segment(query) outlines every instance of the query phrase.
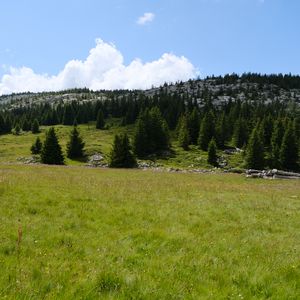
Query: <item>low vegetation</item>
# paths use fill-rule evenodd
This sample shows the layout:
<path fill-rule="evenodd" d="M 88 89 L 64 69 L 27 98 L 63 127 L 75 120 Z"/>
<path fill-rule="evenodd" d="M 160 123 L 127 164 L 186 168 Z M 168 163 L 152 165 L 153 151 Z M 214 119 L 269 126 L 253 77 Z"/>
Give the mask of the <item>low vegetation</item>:
<path fill-rule="evenodd" d="M 210 175 L 161 173 L 132 170 L 95 169 L 61 166 L 19 166 L 0 165 L 0 193 L 1 197 L 0 224 L 0 298 L 7 299 L 276 299 L 297 299 L 300 292 L 300 243 L 300 213 L 300 186 L 293 181 L 280 181 L 250 180 L 238 175 Z"/>

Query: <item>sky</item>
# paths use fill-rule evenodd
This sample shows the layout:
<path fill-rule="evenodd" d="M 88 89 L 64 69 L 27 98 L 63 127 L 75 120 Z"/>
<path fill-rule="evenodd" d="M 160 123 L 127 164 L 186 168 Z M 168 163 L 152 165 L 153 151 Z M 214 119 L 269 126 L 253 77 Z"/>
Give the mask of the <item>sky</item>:
<path fill-rule="evenodd" d="M 93 89 L 139 88 L 143 89 L 169 82 L 229 73 L 257 72 L 264 73 L 300 73 L 300 41 L 299 37 L 300 21 L 300 0 L 42 0 L 2 0 L 0 6 L 0 94 L 8 94 L 13 92 L 55 90 L 77 87 L 87 87 Z"/>

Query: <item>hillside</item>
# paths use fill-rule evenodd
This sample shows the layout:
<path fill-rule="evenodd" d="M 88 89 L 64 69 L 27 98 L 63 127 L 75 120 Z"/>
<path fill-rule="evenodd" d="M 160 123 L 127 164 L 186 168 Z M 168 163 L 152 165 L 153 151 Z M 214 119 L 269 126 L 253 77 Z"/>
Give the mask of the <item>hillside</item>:
<path fill-rule="evenodd" d="M 222 77 L 211 77 L 201 80 L 192 80 L 185 82 L 181 82 L 174 84 L 166 84 L 163 86 L 143 91 L 142 90 L 130 91 L 125 90 L 113 91 L 91 91 L 87 89 L 76 89 L 58 92 L 32 93 L 25 93 L 0 96 L 0 104 L 5 106 L 12 107 L 24 106 L 32 104 L 46 103 L 56 104 L 62 102 L 83 101 L 101 101 L 109 99 L 113 96 L 120 97 L 126 95 L 132 94 L 137 97 L 141 95 L 151 97 L 163 91 L 165 93 L 169 95 L 176 95 L 179 97 L 189 97 L 200 105 L 204 105 L 208 97 L 212 98 L 213 104 L 218 105 L 230 101 L 261 101 L 266 103 L 270 103 L 275 101 L 284 102 L 294 102 L 300 105 L 300 80 L 298 76 L 282 75 L 272 75 L 246 74 L 239 76 L 233 74 Z"/>

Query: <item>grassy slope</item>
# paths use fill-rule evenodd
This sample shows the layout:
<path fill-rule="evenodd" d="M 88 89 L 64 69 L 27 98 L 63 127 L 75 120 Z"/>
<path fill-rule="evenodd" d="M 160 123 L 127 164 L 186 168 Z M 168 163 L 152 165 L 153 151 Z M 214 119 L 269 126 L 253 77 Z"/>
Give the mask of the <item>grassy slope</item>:
<path fill-rule="evenodd" d="M 291 181 L 248 180 L 238 175 L 209 175 L 158 173 L 133 170 L 108 170 L 69 167 L 26 166 L 0 165 L 0 298 L 21 299 L 178 299 L 299 299 L 300 289 L 300 186 Z M 23 227 L 23 237 L 19 252 L 17 246 L 18 223 Z"/>
<path fill-rule="evenodd" d="M 97 152 L 102 152 L 106 158 L 110 151 L 113 140 L 115 134 L 121 131 L 127 131 L 131 137 L 132 136 L 133 130 L 133 126 L 123 127 L 119 127 L 112 124 L 109 130 L 95 130 L 95 124 L 88 125 L 81 125 L 78 127 L 86 144 L 86 154 L 91 155 Z M 0 136 L 0 162 L 16 162 L 17 158 L 22 157 L 31 157 L 30 148 L 38 135 L 41 139 L 43 142 L 47 128 L 48 127 L 41 127 L 42 132 L 36 136 L 30 133 L 23 133 L 19 136 L 12 135 L 12 134 Z M 180 146 L 179 148 L 176 141 L 173 137 L 172 148 L 174 153 L 169 158 L 159 159 L 156 162 L 165 166 L 184 168 L 210 168 L 206 161 L 207 161 L 207 153 L 198 149 L 198 147 L 192 146 L 190 151 L 184 151 Z M 71 128 L 71 126 L 65 126 L 59 125 L 55 127 L 63 149 L 65 150 Z M 231 166 L 236 167 L 241 165 L 240 155 L 239 154 L 229 157 Z M 67 160 L 66 159 L 67 164 L 83 164 L 83 163 Z M 118 124 L 120 120 L 110 120 L 110 123 Z"/>

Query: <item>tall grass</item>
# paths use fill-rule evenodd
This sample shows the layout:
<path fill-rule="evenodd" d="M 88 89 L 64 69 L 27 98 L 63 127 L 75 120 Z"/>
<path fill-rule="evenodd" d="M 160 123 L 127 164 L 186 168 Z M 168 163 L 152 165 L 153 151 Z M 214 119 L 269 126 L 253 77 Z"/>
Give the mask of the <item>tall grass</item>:
<path fill-rule="evenodd" d="M 0 165 L 0 270 L 0 298 L 13 299 L 298 299 L 300 292 L 300 186 L 294 181 L 284 181 L 248 180 L 238 175 L 207 175 L 146 172 L 134 170 L 103 170 L 74 167 Z M 18 231 L 16 224 L 22 225 Z"/>

